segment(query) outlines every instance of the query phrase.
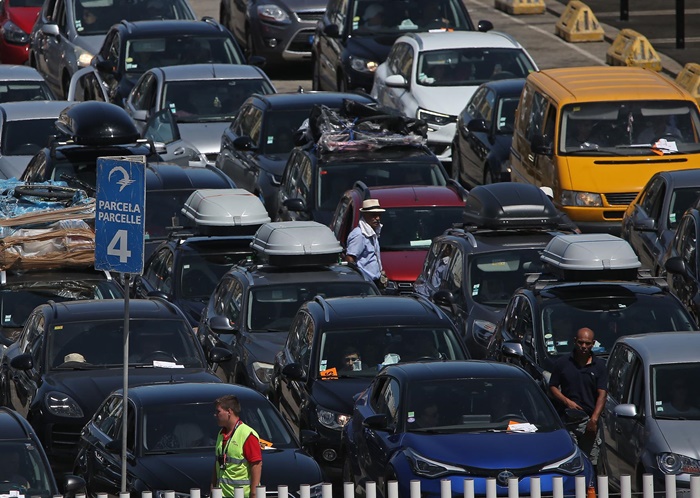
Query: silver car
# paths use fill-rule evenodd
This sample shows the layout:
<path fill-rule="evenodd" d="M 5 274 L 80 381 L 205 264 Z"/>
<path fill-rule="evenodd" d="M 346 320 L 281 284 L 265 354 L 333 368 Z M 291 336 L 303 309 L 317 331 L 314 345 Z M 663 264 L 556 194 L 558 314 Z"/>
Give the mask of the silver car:
<path fill-rule="evenodd" d="M 13 102 L 0 104 L 0 179 L 19 178 L 34 155 L 47 145 L 51 136 L 59 133 L 54 124 L 61 112 L 73 102 L 55 101 L 37 101 Z"/>
<path fill-rule="evenodd" d="M 19 65 L 0 64 L 0 103 L 35 100 L 55 100 L 55 96 L 48 86 L 39 72 L 35 69 L 30 67 Z"/>
<path fill-rule="evenodd" d="M 123 19 L 129 21 L 160 19 L 180 19 L 193 20 L 197 18 L 187 0 L 46 0 L 30 35 L 29 64 L 40 71 L 57 95 L 66 96 L 72 75 L 80 68 L 88 66 L 93 58 L 102 45 L 106 34 L 111 26 Z"/>
<path fill-rule="evenodd" d="M 663 489 L 666 475 L 676 475 L 676 488 L 689 490 L 690 474 L 697 474 L 700 468 L 700 385 L 697 381 L 700 376 L 700 332 L 670 332 L 626 336 L 617 340 L 608 359 L 609 390 L 603 417 L 604 437 L 598 471 L 608 474 L 611 486 L 619 488 L 619 475 L 631 474 L 633 490 L 642 491 L 642 475 L 646 473 L 654 475 L 654 489 Z"/>

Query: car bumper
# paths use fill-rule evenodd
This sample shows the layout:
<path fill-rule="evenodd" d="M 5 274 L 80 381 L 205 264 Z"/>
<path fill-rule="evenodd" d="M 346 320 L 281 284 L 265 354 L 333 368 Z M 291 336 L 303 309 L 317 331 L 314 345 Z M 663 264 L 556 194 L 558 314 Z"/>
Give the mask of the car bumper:
<path fill-rule="evenodd" d="M 275 25 L 258 21 L 258 28 L 254 35 L 254 42 L 257 55 L 264 56 L 269 63 L 302 61 L 311 59 L 311 49 L 316 21 L 293 22 L 287 25 Z"/>
<path fill-rule="evenodd" d="M 23 65 L 27 62 L 29 54 L 29 44 L 19 45 L 8 43 L 0 37 L 0 59 L 3 64 L 8 64 Z"/>

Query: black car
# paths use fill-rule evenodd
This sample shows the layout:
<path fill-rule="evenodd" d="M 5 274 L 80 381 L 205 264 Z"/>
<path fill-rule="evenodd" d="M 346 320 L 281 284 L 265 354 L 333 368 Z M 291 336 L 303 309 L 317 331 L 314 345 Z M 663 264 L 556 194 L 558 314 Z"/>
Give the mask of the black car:
<path fill-rule="evenodd" d="M 270 378 L 275 355 L 283 346 L 293 319 L 300 306 L 318 294 L 330 297 L 356 295 L 378 295 L 378 289 L 363 273 L 345 264 L 337 264 L 342 249 L 329 228 L 313 222 L 289 222 L 264 224 L 256 235 L 252 244 L 255 257 L 230 269 L 219 282 L 204 309 L 198 330 L 198 335 L 206 351 L 216 347 L 224 347 L 233 351 L 233 359 L 218 365 L 216 372 L 224 381 L 249 386 L 265 394 L 270 395 Z M 306 248 L 306 255 L 298 255 Z M 271 258 L 269 252 L 275 253 Z"/>
<path fill-rule="evenodd" d="M 455 135 L 452 145 L 452 177 L 471 186 L 510 180 L 510 173 L 506 163 L 509 156 L 514 127 L 515 113 L 525 81 L 524 79 L 505 79 L 486 82 L 479 86 L 458 118 Z"/>
<path fill-rule="evenodd" d="M 124 297 L 124 292 L 118 281 L 107 271 L 98 271 L 91 268 L 64 268 L 52 270 L 10 271 L 0 270 L 0 307 L 2 319 L 0 323 L 0 343 L 8 346 L 17 339 L 28 317 L 37 306 L 46 303 L 49 299 L 58 302 L 73 300 L 100 299 L 118 299 Z"/>
<path fill-rule="evenodd" d="M 368 104 L 373 102 L 372 98 L 363 95 L 326 92 L 300 92 L 265 95 L 254 94 L 241 107 L 236 118 L 222 135 L 220 151 L 215 165 L 232 178 L 236 185 L 260 196 L 266 205 L 269 215 L 273 220 L 278 210 L 277 201 L 282 175 L 290 153 L 294 147 L 293 134 L 309 116 L 311 108 L 315 105 L 323 105 L 333 109 L 339 109 L 345 99 Z"/>
<path fill-rule="evenodd" d="M 330 0 L 314 34 L 312 50 L 312 63 L 313 67 L 312 86 L 314 90 L 325 90 L 352 91 L 358 89 L 370 92 L 373 82 L 373 74 L 379 64 L 385 61 L 394 42 L 398 37 L 408 32 L 423 32 L 434 29 L 474 30 L 474 26 L 463 2 L 456 0 L 435 0 L 428 2 L 417 2 L 406 0 Z M 382 19 L 381 25 L 370 27 L 366 26 L 368 20 L 378 9 Z M 478 21 L 478 31 L 488 31 L 494 27 L 489 21 Z"/>
<path fill-rule="evenodd" d="M 467 197 L 463 228 L 451 228 L 433 240 L 421 272 L 415 283 L 416 292 L 431 299 L 449 311 L 457 323 L 473 357 L 484 358 L 489 340 L 513 293 L 526 282 L 527 275 L 541 269 L 540 254 L 550 240 L 563 230 L 570 230 L 546 194 L 532 184 L 500 183 L 474 187 Z"/>
<path fill-rule="evenodd" d="M 154 496 L 161 497 L 168 490 L 175 491 L 177 496 L 189 495 L 191 489 L 200 489 L 203 494 L 209 491 L 215 455 L 215 445 L 218 429 L 212 415 L 215 399 L 225 395 L 237 395 L 241 405 L 241 419 L 255 430 L 268 447 L 263 449 L 262 482 L 270 492 L 276 491 L 278 485 L 287 485 L 291 497 L 298 497 L 300 484 L 311 484 L 311 496 L 319 497 L 323 478 L 320 467 L 300 446 L 299 441 L 276 409 L 264 396 L 246 387 L 220 383 L 190 383 L 186 382 L 148 385 L 130 388 L 128 392 L 129 403 L 127 433 L 128 466 L 126 490 L 136 497 L 145 491 L 151 491 Z M 121 487 L 121 452 L 123 408 L 123 393 L 118 389 L 104 401 L 81 433 L 74 472 L 87 481 L 87 495 L 93 497 L 100 493 L 119 495 Z"/>
<path fill-rule="evenodd" d="M 289 330 L 289 335 L 283 349 L 276 355 L 272 380 L 273 400 L 298 435 L 304 430 L 313 430 L 319 435 L 308 446 L 314 456 L 328 474 L 340 474 L 343 464 L 340 453 L 341 431 L 351 416 L 355 395 L 365 389 L 372 379 L 383 366 L 400 362 L 458 360 L 470 358 L 453 322 L 434 304 L 419 296 L 374 296 L 327 298 L 317 296 L 299 309 Z"/>
<path fill-rule="evenodd" d="M 654 174 L 636 198 L 628 207 L 623 217 L 620 237 L 628 241 L 637 254 L 643 267 L 648 268 L 656 276 L 664 275 L 663 260 L 672 242 L 678 226 L 685 212 L 700 196 L 700 169 L 665 171 Z"/>
<path fill-rule="evenodd" d="M 36 308 L 27 321 L 19 339 L 5 351 L 0 368 L 0 393 L 4 405 L 14 408 L 29 420 L 46 450 L 55 472 L 71 468 L 76 454 L 80 431 L 109 393 L 123 384 L 124 299 L 93 301 L 50 302 Z M 229 352 L 219 349 L 211 351 L 207 360 L 188 321 L 177 307 L 161 299 L 129 300 L 130 353 L 129 358 L 129 385 L 179 381 L 208 382 L 219 380 L 208 368 L 207 361 L 220 361 L 230 356 Z"/>
<path fill-rule="evenodd" d="M 27 420 L 14 410 L 6 407 L 0 407 L 0 494 L 7 496 L 16 491 L 20 495 L 48 498 L 55 496 L 60 492 L 55 480 L 46 454 L 34 430 Z M 82 478 L 66 474 L 61 481 L 61 494 L 66 497 L 71 497 L 84 488 L 85 482 Z"/>
<path fill-rule="evenodd" d="M 76 73 L 72 81 L 68 96 L 69 100 L 104 100 L 106 95 L 108 101 L 123 107 L 126 99 L 139 78 L 148 70 L 157 67 L 201 63 L 246 64 L 246 58 L 230 32 L 220 24 L 211 18 L 204 18 L 200 21 L 190 20 L 165 20 L 129 22 L 121 21 L 110 28 L 99 51 L 92 60 L 91 66 Z"/>
<path fill-rule="evenodd" d="M 553 364 L 559 358 L 572 353 L 578 328 L 587 327 L 595 333 L 595 342 L 591 351 L 606 359 L 618 337 L 634 334 L 700 330 L 692 317 L 677 298 L 670 293 L 663 280 L 638 271 L 640 262 L 627 242 L 609 234 L 586 234 L 582 235 L 559 235 L 552 240 L 542 253 L 543 273 L 532 275 L 525 286 L 516 292 L 509 302 L 488 347 L 488 359 L 515 363 L 526 369 L 548 392 L 548 383 Z"/>

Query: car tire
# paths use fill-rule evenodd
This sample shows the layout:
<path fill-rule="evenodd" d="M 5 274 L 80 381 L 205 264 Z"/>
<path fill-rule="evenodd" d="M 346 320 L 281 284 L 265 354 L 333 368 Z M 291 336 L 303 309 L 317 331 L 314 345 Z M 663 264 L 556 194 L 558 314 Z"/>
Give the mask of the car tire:
<path fill-rule="evenodd" d="M 69 74 L 65 71 L 64 70 L 61 80 L 61 85 L 64 99 L 67 99 L 70 85 L 71 78 Z"/>
<path fill-rule="evenodd" d="M 317 91 L 321 91 L 320 74 L 320 69 L 318 66 L 318 62 L 316 58 L 312 58 L 312 90 Z"/>

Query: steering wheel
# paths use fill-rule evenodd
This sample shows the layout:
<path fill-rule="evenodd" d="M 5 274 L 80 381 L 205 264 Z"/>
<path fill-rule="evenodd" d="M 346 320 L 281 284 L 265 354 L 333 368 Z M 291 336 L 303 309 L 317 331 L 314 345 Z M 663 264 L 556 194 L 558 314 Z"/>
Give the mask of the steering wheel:
<path fill-rule="evenodd" d="M 157 350 L 147 354 L 140 360 L 146 362 L 150 361 L 154 361 L 158 359 L 158 357 L 165 357 L 172 360 L 177 363 L 177 358 L 171 353 L 161 350 Z"/>
<path fill-rule="evenodd" d="M 652 142 L 653 143 L 655 143 L 662 139 L 677 141 L 682 141 L 682 136 L 675 132 L 666 132 Z"/>
<path fill-rule="evenodd" d="M 74 197 L 76 190 L 72 188 L 56 186 L 34 185 L 22 185 L 14 187 L 15 197 L 23 195 L 39 197 L 46 200 L 69 200 Z"/>
<path fill-rule="evenodd" d="M 493 81 L 505 79 L 516 78 L 515 74 L 509 71 L 502 71 L 498 73 L 492 78 Z"/>
<path fill-rule="evenodd" d="M 514 413 L 509 413 L 501 416 L 496 420 L 495 421 L 496 423 L 500 422 L 504 422 L 512 420 L 525 421 L 524 417 L 520 414 Z"/>
<path fill-rule="evenodd" d="M 415 360 L 413 361 L 434 361 L 438 359 L 432 356 L 424 355 L 426 356 L 421 356 L 419 357 Z"/>

